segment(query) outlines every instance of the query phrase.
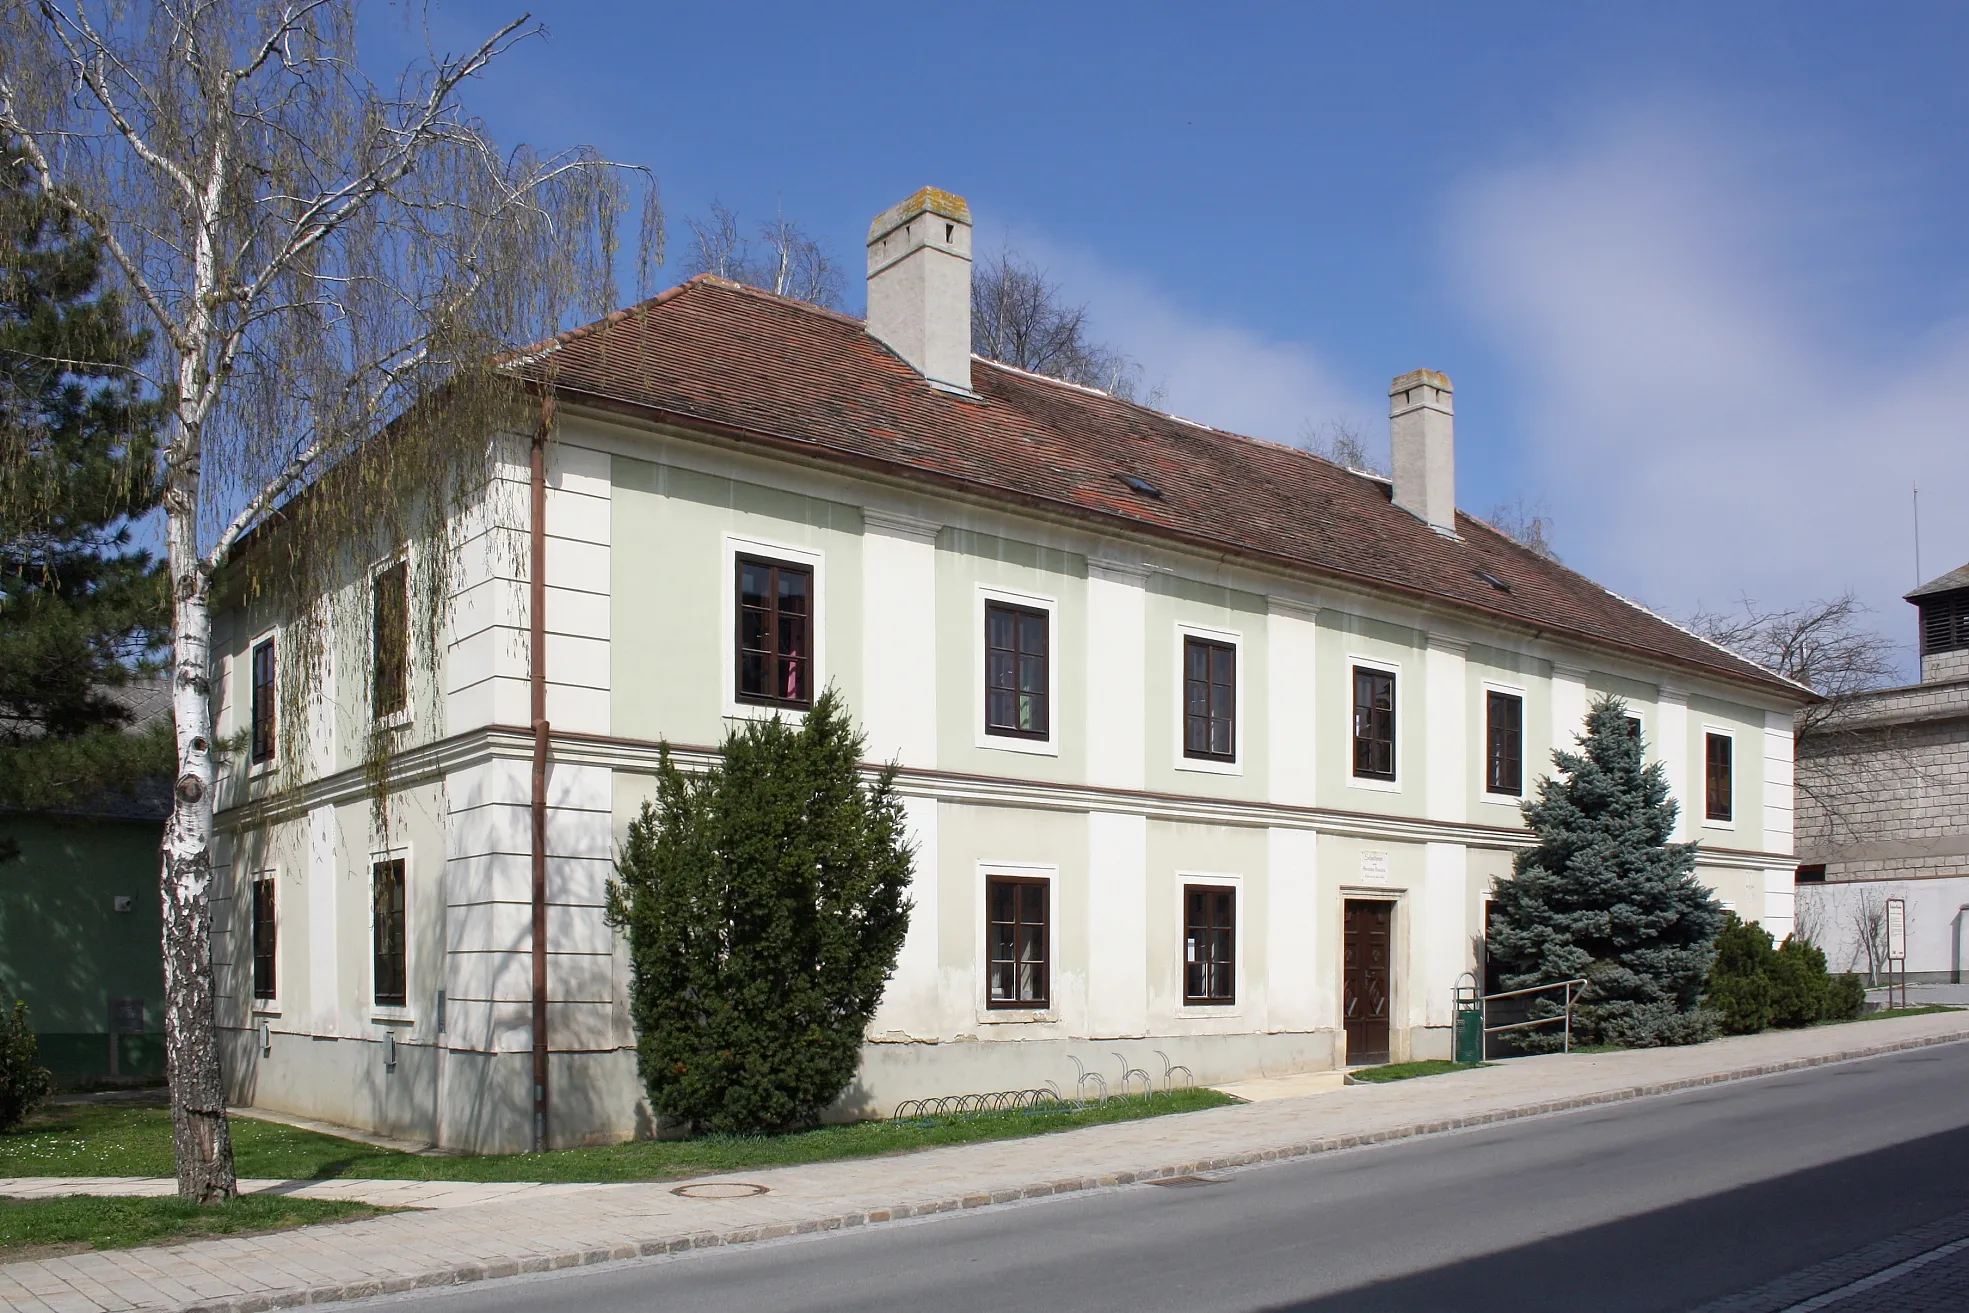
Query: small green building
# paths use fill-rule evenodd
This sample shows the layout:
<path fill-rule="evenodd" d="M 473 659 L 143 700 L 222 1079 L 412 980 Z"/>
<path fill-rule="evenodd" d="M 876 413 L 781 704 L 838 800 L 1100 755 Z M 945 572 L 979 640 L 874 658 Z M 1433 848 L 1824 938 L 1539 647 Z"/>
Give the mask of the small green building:
<path fill-rule="evenodd" d="M 0 865 L 0 999 L 24 999 L 29 1006 L 43 1061 L 62 1088 L 103 1080 L 128 1081 L 163 1078 L 164 1066 L 159 847 L 168 805 L 168 780 L 135 796 L 101 800 L 81 813 L 0 816 L 0 831 L 19 848 L 19 856 Z"/>

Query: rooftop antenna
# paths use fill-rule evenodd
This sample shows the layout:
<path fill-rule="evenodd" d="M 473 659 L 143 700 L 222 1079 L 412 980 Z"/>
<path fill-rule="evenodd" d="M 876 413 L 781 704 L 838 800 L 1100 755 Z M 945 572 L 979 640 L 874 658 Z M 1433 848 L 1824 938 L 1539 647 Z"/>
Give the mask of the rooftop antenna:
<path fill-rule="evenodd" d="M 1915 586 L 1919 587 L 1924 582 L 1922 574 L 1920 554 L 1919 511 L 1919 495 L 1918 482 L 1913 487 L 1913 521 L 1914 543 L 1914 560 L 1916 573 Z"/>

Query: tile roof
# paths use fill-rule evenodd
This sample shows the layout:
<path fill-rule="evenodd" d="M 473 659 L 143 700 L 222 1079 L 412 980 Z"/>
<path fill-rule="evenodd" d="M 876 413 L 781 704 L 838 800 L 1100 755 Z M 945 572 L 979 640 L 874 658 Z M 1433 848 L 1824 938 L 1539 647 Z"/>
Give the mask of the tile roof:
<path fill-rule="evenodd" d="M 562 398 L 713 433 L 726 438 L 1155 536 L 1276 568 L 1453 607 L 1519 628 L 1664 661 L 1799 702 L 1813 696 L 1793 683 L 1707 642 L 1460 512 L 1457 538 L 1446 537 L 1391 504 L 1388 482 L 1344 469 L 1303 450 L 1212 429 L 1083 388 L 981 360 L 973 368 L 974 398 L 935 389 L 864 330 L 860 320 L 702 275 L 652 299 L 564 336 L 527 358 L 531 370 L 548 369 Z M 1158 498 L 1130 488 L 1122 476 L 1135 476 L 1162 493 Z"/>

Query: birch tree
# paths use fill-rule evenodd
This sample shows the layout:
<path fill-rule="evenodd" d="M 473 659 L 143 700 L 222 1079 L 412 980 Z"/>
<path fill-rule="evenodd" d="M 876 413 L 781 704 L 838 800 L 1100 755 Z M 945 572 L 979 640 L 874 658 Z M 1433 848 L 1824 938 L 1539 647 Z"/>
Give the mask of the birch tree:
<path fill-rule="evenodd" d="M 460 100 L 472 80 L 540 29 L 521 17 L 460 56 L 431 51 L 385 83 L 370 79 L 358 59 L 356 0 L 68 0 L 0 2 L 0 145 L 93 240 L 163 365 L 145 382 L 168 406 L 162 453 L 175 734 L 174 807 L 161 844 L 166 1037 L 180 1196 L 208 1202 L 236 1192 L 215 1030 L 211 900 L 215 739 L 211 693 L 213 587 L 244 598 L 287 597 L 292 626 L 330 624 L 328 610 L 308 603 L 360 539 L 396 538 L 450 523 L 487 463 L 490 436 L 525 421 L 502 362 L 517 347 L 614 307 L 618 228 L 636 180 L 584 147 L 557 154 L 501 150 Z M 654 257 L 661 218 L 645 183 L 639 252 Z M 286 647 L 324 648 L 323 635 L 302 633 Z M 433 616 L 445 589 L 420 590 Z"/>

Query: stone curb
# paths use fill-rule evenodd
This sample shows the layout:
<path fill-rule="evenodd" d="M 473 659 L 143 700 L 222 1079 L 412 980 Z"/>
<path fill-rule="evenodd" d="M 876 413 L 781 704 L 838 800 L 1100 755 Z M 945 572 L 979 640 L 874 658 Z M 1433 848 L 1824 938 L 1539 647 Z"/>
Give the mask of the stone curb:
<path fill-rule="evenodd" d="M 1969 1042 L 1969 1031 L 1950 1034 L 1918 1037 L 1865 1048 L 1551 1100 L 1466 1116 L 1419 1122 L 1369 1133 L 1321 1138 L 1279 1148 L 1223 1155 L 1145 1169 L 1037 1183 L 1023 1188 L 951 1196 L 941 1200 L 833 1215 L 805 1221 L 702 1231 L 543 1255 L 469 1263 L 416 1273 L 174 1305 L 169 1313 L 250 1313 L 351 1300 L 541 1272 L 875 1225 L 887 1222 L 1269 1162 L 1282 1161 L 1512 1121 L 1946 1044 Z"/>

